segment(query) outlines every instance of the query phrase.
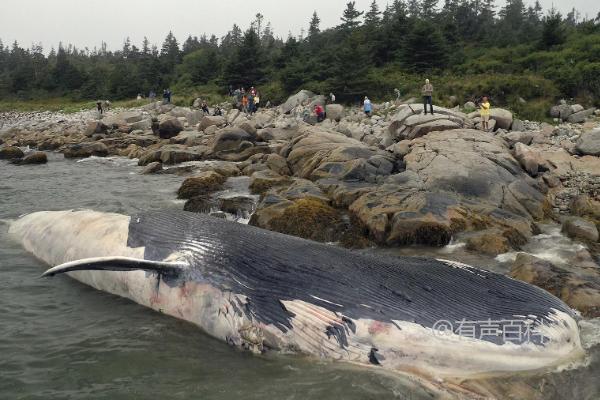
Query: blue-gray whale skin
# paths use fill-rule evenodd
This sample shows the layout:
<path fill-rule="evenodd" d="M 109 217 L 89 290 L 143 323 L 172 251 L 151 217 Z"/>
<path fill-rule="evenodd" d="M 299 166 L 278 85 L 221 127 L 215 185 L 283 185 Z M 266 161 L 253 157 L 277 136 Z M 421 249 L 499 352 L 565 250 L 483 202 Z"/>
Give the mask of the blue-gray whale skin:
<path fill-rule="evenodd" d="M 231 344 L 260 351 L 271 349 L 293 351 L 400 370 L 422 369 L 424 374 L 436 374 L 436 361 L 440 363 L 439 375 L 461 375 L 498 371 L 535 369 L 561 363 L 582 354 L 574 312 L 560 300 L 539 288 L 498 274 L 443 260 L 407 257 L 390 257 L 360 253 L 202 215 L 179 211 L 141 212 L 128 218 L 126 235 L 126 249 L 143 249 L 143 256 L 136 259 L 110 254 L 92 254 L 102 259 L 89 258 L 89 248 L 83 261 L 71 256 L 61 261 L 68 263 L 48 271 L 49 275 L 65 272 L 82 281 L 161 310 L 160 300 L 135 287 L 138 281 L 148 279 L 155 283 L 157 293 L 165 293 L 162 301 L 175 311 L 166 313 L 193 321 L 215 337 L 226 331 L 221 339 Z M 45 257 L 32 238 L 36 229 L 46 229 L 45 235 L 52 234 L 53 221 L 91 217 L 91 211 L 72 211 L 36 225 L 36 213 L 15 224 L 14 232 L 36 256 L 50 263 L 58 258 Z M 173 290 L 189 293 L 191 284 L 209 288 L 218 292 L 219 310 L 196 320 L 186 314 L 196 307 L 212 307 L 211 300 L 200 302 L 182 295 L 174 301 Z M 539 334 L 520 337 L 484 334 L 485 322 L 510 321 L 527 321 L 529 329 Z M 462 338 L 456 330 L 448 335 L 435 334 L 438 321 L 478 321 L 470 338 Z M 223 311 L 234 328 L 219 328 L 224 323 L 217 321 Z M 101 276 L 114 276 L 118 284 L 97 283 Z M 125 280 L 124 275 L 143 270 L 144 276 Z M 428 343 L 417 350 L 410 349 L 419 346 L 407 340 L 421 341 Z M 80 229 L 93 229 L 94 224 L 87 221 Z M 100 221 L 103 213 L 94 213 L 93 221 Z M 478 351 L 477 356 L 458 353 Z M 95 240 L 104 241 L 101 231 Z M 52 212 L 47 212 L 40 221 L 47 219 Z M 173 301 L 189 304 L 173 306 Z M 490 359 L 482 361 L 487 351 Z"/>

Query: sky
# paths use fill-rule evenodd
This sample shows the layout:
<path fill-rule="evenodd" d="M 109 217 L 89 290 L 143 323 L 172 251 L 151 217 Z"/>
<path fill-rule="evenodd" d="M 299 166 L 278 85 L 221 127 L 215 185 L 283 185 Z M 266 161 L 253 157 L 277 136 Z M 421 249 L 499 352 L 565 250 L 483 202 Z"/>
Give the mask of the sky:
<path fill-rule="evenodd" d="M 110 50 L 120 49 L 126 37 L 139 46 L 145 36 L 159 47 L 170 29 L 181 43 L 188 35 L 215 34 L 220 38 L 236 23 L 243 29 L 247 28 L 258 12 L 263 13 L 265 22 L 271 21 L 276 36 L 286 38 L 290 32 L 295 35 L 300 34 L 302 28 L 306 29 L 315 9 L 321 19 L 321 29 L 337 25 L 347 0 L 131 0 L 0 0 L 0 39 L 7 45 L 17 40 L 22 47 L 29 47 L 34 43 L 41 43 L 47 52 L 51 46 L 57 47 L 59 42 L 70 43 L 79 48 L 98 48 L 104 40 Z M 540 0 L 545 10 L 553 5 L 564 14 L 574 6 L 584 16 L 595 17 L 600 10 L 600 0 Z M 356 0 L 357 9 L 367 10 L 372 0 Z M 391 0 L 377 0 L 381 9 Z M 496 0 L 496 5 L 503 5 L 504 0 Z M 535 0 L 524 0 L 528 3 Z"/>

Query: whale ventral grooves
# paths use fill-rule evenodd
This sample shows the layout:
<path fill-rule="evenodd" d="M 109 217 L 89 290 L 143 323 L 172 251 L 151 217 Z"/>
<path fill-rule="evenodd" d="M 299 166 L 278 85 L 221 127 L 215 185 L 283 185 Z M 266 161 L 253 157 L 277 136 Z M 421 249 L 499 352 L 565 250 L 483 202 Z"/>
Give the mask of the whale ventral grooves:
<path fill-rule="evenodd" d="M 262 322 L 277 325 L 281 330 L 290 329 L 292 315 L 281 302 L 300 301 L 313 304 L 343 316 L 343 326 L 331 326 L 327 333 L 333 335 L 343 344 L 345 331 L 354 329 L 354 321 L 362 318 L 386 322 L 408 321 L 432 328 L 437 321 L 515 320 L 515 316 L 536 316 L 534 324 L 551 323 L 549 317 L 553 309 L 572 315 L 572 311 L 559 300 L 540 289 L 495 273 L 469 268 L 464 268 L 437 260 L 408 257 L 391 257 L 368 255 L 202 215 L 179 211 L 143 212 L 131 217 L 129 228 L 128 247 L 145 247 L 144 259 L 163 262 L 176 254 L 183 254 L 189 265 L 185 278 L 209 283 L 220 289 L 247 296 L 248 306 L 239 310 Z M 500 344 L 504 342 L 503 337 L 486 336 L 481 339 Z"/>

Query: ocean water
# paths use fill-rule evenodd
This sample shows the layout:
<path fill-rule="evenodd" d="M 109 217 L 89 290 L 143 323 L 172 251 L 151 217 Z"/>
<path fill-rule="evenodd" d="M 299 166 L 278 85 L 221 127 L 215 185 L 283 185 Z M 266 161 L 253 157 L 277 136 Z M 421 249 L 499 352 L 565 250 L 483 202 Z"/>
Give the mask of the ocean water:
<path fill-rule="evenodd" d="M 246 399 L 320 399 L 341 397 L 347 399 L 430 399 L 439 397 L 437 392 L 412 379 L 382 373 L 376 370 L 294 356 L 271 354 L 256 356 L 234 350 L 225 344 L 204 334 L 195 326 L 154 312 L 124 299 L 94 290 L 64 276 L 47 279 L 38 278 L 46 266 L 25 251 L 7 235 L 8 223 L 20 215 L 36 211 L 83 208 L 128 214 L 141 210 L 184 207 L 174 194 L 184 178 L 174 175 L 139 175 L 140 168 L 134 161 L 121 158 L 66 160 L 61 155 L 51 154 L 47 166 L 16 166 L 0 160 L 0 399 Z M 477 382 L 499 398 L 600 399 L 600 321 L 583 321 L 584 339 L 589 355 L 585 365 L 563 371 L 543 371 L 525 376 L 511 376 Z M 500 261 L 459 253 L 454 258 L 496 269 L 501 267 Z M 244 179 L 236 179 L 223 194 L 234 195 L 243 192 Z M 453 259 L 454 248 L 450 248 L 444 258 Z"/>

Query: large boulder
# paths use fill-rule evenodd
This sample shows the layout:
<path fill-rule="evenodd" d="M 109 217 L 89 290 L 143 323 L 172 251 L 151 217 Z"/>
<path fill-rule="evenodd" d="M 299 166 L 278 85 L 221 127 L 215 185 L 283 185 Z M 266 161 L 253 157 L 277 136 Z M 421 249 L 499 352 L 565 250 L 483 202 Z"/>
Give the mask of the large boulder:
<path fill-rule="evenodd" d="M 515 157 L 519 162 L 524 169 L 533 177 L 537 176 L 539 167 L 539 161 L 538 163 L 539 155 L 534 150 L 525 144 L 521 143 L 516 143 L 514 147 L 514 153 Z"/>
<path fill-rule="evenodd" d="M 512 113 L 508 110 L 500 108 L 492 108 L 490 112 L 490 119 L 496 120 L 496 128 L 503 129 L 507 130 L 511 128 L 513 121 L 513 117 Z"/>
<path fill-rule="evenodd" d="M 597 129 L 587 133 L 583 133 L 578 140 L 576 146 L 576 150 L 581 154 L 585 155 L 600 156 L 600 129 Z"/>
<path fill-rule="evenodd" d="M 104 157 L 108 156 L 109 152 L 108 147 L 104 143 L 98 142 L 86 142 L 78 144 L 74 144 L 67 147 L 63 152 L 65 158 L 85 158 L 93 156 L 100 157 Z"/>
<path fill-rule="evenodd" d="M 19 164 L 23 165 L 32 164 L 44 164 L 48 162 L 46 153 L 40 151 L 36 151 L 26 155 L 22 160 L 20 160 Z"/>
<path fill-rule="evenodd" d="M 226 123 L 225 118 L 221 116 L 204 116 L 200 121 L 198 128 L 199 131 L 205 131 L 208 127 L 213 126 L 215 126 L 220 127 L 225 125 Z"/>
<path fill-rule="evenodd" d="M 258 194 L 263 193 L 272 188 L 289 184 L 291 181 L 290 177 L 280 175 L 272 170 L 260 170 L 262 171 L 257 171 L 252 174 L 250 183 L 249 187 L 252 193 Z"/>
<path fill-rule="evenodd" d="M 325 108 L 326 113 L 326 117 L 331 120 L 337 121 L 339 122 L 344 116 L 344 106 L 340 104 L 328 104 Z"/>
<path fill-rule="evenodd" d="M 584 317 L 591 318 L 600 316 L 600 278 L 597 265 L 586 268 L 572 268 L 568 266 L 559 266 L 525 253 L 519 253 L 511 269 L 510 276 L 539 287 L 558 297 L 570 306 L 581 312 Z"/>
<path fill-rule="evenodd" d="M 592 242 L 598 242 L 599 237 L 599 233 L 597 228 L 595 224 L 585 219 L 577 217 L 572 217 L 564 220 L 562 227 L 562 231 L 572 238 Z"/>
<path fill-rule="evenodd" d="M 0 159 L 7 159 L 5 160 L 18 159 L 24 157 L 24 155 L 23 151 L 19 148 L 15 146 L 8 146 L 0 148 Z"/>
<path fill-rule="evenodd" d="M 163 139 L 169 139 L 178 135 L 182 130 L 183 132 L 184 127 L 182 123 L 179 119 L 175 118 L 168 118 L 159 123 L 158 130 L 159 137 Z"/>
<path fill-rule="evenodd" d="M 88 123 L 86 127 L 85 134 L 88 138 L 96 134 L 103 134 L 107 133 L 108 129 L 108 127 L 104 122 L 98 121 L 92 121 Z"/>
<path fill-rule="evenodd" d="M 207 171 L 205 172 L 201 172 L 199 175 L 192 177 L 186 179 L 178 191 L 178 198 L 183 199 L 190 199 L 194 197 L 205 195 L 220 189 L 225 182 L 227 178 L 213 171 Z"/>
<path fill-rule="evenodd" d="M 243 142 L 251 143 L 254 141 L 254 137 L 243 129 L 235 127 L 229 127 L 219 130 L 215 135 L 212 146 L 213 153 L 224 151 L 238 151 Z"/>
<path fill-rule="evenodd" d="M 591 108 L 586 110 L 580 111 L 570 115 L 567 119 L 568 122 L 573 123 L 581 123 L 585 122 L 586 119 L 591 116 L 594 115 L 595 109 L 596 108 Z"/>
<path fill-rule="evenodd" d="M 289 97 L 287 101 L 280 107 L 280 111 L 284 114 L 291 112 L 295 108 L 300 105 L 304 105 L 309 103 L 312 98 L 315 97 L 315 94 L 307 90 L 302 90 L 294 95 Z"/>

